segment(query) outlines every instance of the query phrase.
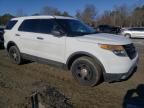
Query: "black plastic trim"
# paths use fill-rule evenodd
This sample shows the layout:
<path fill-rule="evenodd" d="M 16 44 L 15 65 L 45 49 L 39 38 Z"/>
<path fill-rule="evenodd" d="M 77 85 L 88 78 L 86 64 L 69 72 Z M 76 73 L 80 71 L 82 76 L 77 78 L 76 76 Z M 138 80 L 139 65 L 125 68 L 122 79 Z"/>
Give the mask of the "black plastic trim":
<path fill-rule="evenodd" d="M 114 74 L 106 73 L 104 74 L 104 78 L 105 82 L 116 82 L 125 81 L 129 79 L 136 71 L 137 70 L 137 66 L 135 66 L 132 71 L 130 71 L 126 73 L 119 74 L 118 72 L 118 74 Z M 124 80 L 123 78 L 122 80 L 122 76 L 125 76 Z"/>
<path fill-rule="evenodd" d="M 12 44 L 16 46 L 18 49 L 20 51 L 16 43 L 12 41 L 9 41 L 6 47 L 6 48 L 8 52 L 8 45 Z"/>
<path fill-rule="evenodd" d="M 23 59 L 25 59 L 38 62 L 41 63 L 46 64 L 57 67 L 64 69 L 66 69 L 65 66 L 65 64 L 63 63 L 51 60 L 42 58 L 40 57 L 33 56 L 28 54 L 22 53 L 21 54 Z"/>

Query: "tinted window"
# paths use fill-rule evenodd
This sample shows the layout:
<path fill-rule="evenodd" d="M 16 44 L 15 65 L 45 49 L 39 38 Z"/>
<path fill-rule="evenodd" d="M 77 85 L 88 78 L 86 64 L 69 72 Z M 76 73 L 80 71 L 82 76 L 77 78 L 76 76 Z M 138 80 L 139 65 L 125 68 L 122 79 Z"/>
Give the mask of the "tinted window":
<path fill-rule="evenodd" d="M 128 30 L 135 31 L 144 31 L 144 28 L 132 28 Z"/>
<path fill-rule="evenodd" d="M 144 31 L 144 28 L 139 28 L 139 31 Z"/>
<path fill-rule="evenodd" d="M 68 35 L 73 36 L 77 36 L 82 35 L 80 36 L 84 35 L 89 34 L 94 34 L 97 32 L 95 30 L 81 22 L 77 20 L 67 19 L 56 19 L 57 23 L 61 25 L 63 28 L 68 34 Z"/>
<path fill-rule="evenodd" d="M 137 29 L 133 28 L 128 29 L 131 31 L 135 31 Z"/>
<path fill-rule="evenodd" d="M 22 24 L 20 26 L 18 30 L 20 31 L 33 32 L 38 32 L 38 25 L 40 22 L 40 20 L 38 19 L 35 19 L 31 20 L 24 20 Z"/>
<path fill-rule="evenodd" d="M 17 20 L 11 20 L 13 21 L 9 21 L 7 24 L 6 29 L 8 30 L 12 29 L 17 22 Z"/>
<path fill-rule="evenodd" d="M 39 32 L 42 33 L 50 33 L 53 31 L 51 30 L 56 30 L 61 31 L 61 27 L 52 19 L 43 19 L 40 21 L 39 28 Z"/>
<path fill-rule="evenodd" d="M 21 31 L 31 32 L 42 33 L 47 33 L 45 34 L 51 33 L 52 30 L 60 30 L 61 29 L 59 25 L 52 19 L 34 19 L 32 20 L 25 20 L 20 26 L 18 30 Z"/>

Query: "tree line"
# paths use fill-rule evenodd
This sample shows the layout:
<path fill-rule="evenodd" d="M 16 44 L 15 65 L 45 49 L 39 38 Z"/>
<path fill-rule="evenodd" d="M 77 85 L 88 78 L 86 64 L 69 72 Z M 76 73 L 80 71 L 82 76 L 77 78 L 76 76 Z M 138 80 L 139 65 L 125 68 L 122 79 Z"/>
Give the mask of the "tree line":
<path fill-rule="evenodd" d="M 84 9 L 76 11 L 76 12 L 75 16 L 70 15 L 67 11 L 65 11 L 63 12 L 54 7 L 46 6 L 41 9 L 40 12 L 32 14 L 33 15 L 55 15 L 64 16 L 75 17 L 81 20 L 88 24 L 93 26 L 102 25 L 109 25 L 123 27 L 140 27 L 144 26 L 144 5 L 142 6 L 136 6 L 132 8 L 130 8 L 126 5 L 118 6 L 116 6 L 111 10 L 104 11 L 103 13 L 99 15 L 98 11 L 94 5 L 86 5 Z M 16 14 L 17 15 L 5 14 L 1 16 L 0 17 L 0 25 L 5 25 L 8 21 L 9 20 L 14 17 L 26 16 L 28 15 L 24 13 L 23 10 L 18 10 Z"/>

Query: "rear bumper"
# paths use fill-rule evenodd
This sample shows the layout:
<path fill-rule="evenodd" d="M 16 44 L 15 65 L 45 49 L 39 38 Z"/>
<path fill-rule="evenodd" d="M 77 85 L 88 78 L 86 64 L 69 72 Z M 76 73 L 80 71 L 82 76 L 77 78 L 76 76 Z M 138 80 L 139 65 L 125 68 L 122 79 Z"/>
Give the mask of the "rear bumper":
<path fill-rule="evenodd" d="M 128 72 L 124 73 L 114 73 L 116 74 L 112 73 L 113 74 L 109 73 L 104 73 L 104 80 L 107 82 L 116 82 L 128 80 L 137 70 L 137 66 L 139 59 L 137 58 L 136 62 L 132 65 Z"/>

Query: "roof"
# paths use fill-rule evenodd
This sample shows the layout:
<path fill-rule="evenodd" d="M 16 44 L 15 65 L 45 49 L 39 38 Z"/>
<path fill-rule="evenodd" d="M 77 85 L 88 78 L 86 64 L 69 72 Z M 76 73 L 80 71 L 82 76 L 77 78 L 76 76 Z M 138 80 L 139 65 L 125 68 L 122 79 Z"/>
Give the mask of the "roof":
<path fill-rule="evenodd" d="M 76 19 L 71 17 L 57 16 L 52 16 L 46 15 L 48 16 L 33 16 L 19 17 L 11 19 L 13 20 L 18 20 L 22 19 L 20 20 L 25 19 L 54 19 L 52 18 L 61 19 Z"/>

